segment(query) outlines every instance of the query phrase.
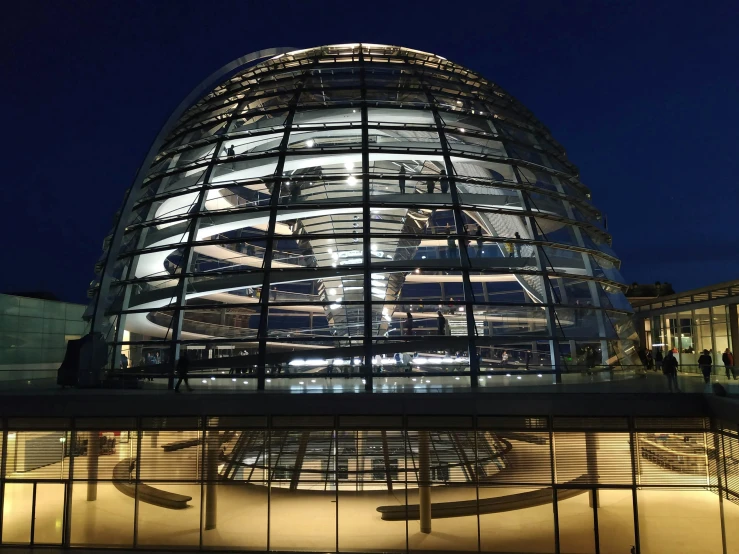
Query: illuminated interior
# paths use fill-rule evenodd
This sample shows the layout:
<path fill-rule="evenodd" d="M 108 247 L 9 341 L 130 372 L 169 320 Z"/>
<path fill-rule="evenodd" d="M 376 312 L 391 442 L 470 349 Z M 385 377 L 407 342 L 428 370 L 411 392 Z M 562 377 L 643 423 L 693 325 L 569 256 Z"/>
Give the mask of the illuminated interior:
<path fill-rule="evenodd" d="M 515 368 L 559 375 L 575 366 L 632 364 L 635 336 L 611 240 L 578 172 L 548 130 L 509 94 L 477 74 L 435 55 L 398 47 L 356 44 L 319 47 L 283 54 L 236 71 L 187 110 L 157 149 L 156 157 L 124 205 L 100 263 L 88 313 L 110 346 L 110 367 L 117 369 L 122 352 L 131 367 L 165 364 L 186 352 L 197 370 L 226 368 L 254 374 L 255 386 L 304 374 L 358 376 L 369 391 L 378 375 L 410 379 L 408 374 L 461 377 L 459 385 L 474 386 L 482 374 Z"/>

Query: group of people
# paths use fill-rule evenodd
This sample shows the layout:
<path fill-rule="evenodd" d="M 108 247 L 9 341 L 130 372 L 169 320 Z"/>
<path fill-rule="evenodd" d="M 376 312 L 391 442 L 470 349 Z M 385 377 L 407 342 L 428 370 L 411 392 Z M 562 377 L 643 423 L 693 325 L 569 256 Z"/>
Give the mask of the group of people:
<path fill-rule="evenodd" d="M 670 391 L 679 391 L 677 380 L 677 375 L 679 364 L 672 349 L 668 350 L 666 355 L 663 358 L 662 351 L 658 349 L 654 357 L 654 363 L 657 371 L 662 370 L 663 374 L 667 377 L 668 385 Z M 709 384 L 713 368 L 713 359 L 708 349 L 704 349 L 697 361 L 698 366 L 704 379 L 704 383 Z M 737 380 L 733 354 L 727 347 L 722 355 L 722 359 L 727 379 Z M 652 356 L 650 351 L 646 352 L 644 362 L 647 369 L 652 369 Z"/>
<path fill-rule="evenodd" d="M 443 314 L 440 309 L 437 313 L 437 335 L 451 335 L 451 329 L 446 318 Z M 409 336 L 413 335 L 413 315 L 409 310 L 406 314 L 405 329 L 405 334 Z"/>
<path fill-rule="evenodd" d="M 445 170 L 443 168 L 439 175 L 440 188 L 442 194 L 447 194 L 449 191 L 449 179 Z M 406 173 L 405 166 L 401 165 L 398 182 L 399 186 L 400 194 L 406 194 Z M 432 177 L 431 179 L 426 179 L 426 189 L 428 194 L 433 194 L 435 191 L 435 181 Z"/>

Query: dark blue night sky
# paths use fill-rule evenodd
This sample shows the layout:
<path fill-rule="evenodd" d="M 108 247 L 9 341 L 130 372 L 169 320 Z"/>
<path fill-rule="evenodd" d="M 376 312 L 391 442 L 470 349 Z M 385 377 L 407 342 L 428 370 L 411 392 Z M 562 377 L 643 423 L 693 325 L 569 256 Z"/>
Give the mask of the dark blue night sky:
<path fill-rule="evenodd" d="M 516 96 L 547 126 L 580 168 L 582 181 L 592 189 L 594 205 L 605 213 L 626 282 L 670 281 L 679 291 L 739 278 L 739 192 L 739 5 L 735 2 L 514 2 L 201 2 L 177 1 L 127 2 L 16 2 L 5 4 L 0 42 L 0 95 L 3 107 L 2 170 L 2 264 L 0 292 L 47 290 L 64 300 L 83 302 L 103 240 L 148 147 L 169 114 L 199 81 L 239 55 L 271 46 L 305 47 L 358 41 L 400 45 L 436 53 L 479 72 Z"/>

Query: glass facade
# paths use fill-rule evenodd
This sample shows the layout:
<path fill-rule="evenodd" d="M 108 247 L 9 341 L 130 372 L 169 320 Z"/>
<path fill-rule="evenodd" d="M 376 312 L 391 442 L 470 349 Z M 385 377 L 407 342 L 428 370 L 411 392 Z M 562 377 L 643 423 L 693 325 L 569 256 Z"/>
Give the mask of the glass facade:
<path fill-rule="evenodd" d="M 623 553 L 634 546 L 637 553 L 739 552 L 735 521 L 739 521 L 739 433 L 736 425 L 700 418 L 652 418 L 349 416 L 264 416 L 142 418 L 10 419 L 3 421 L 0 496 L 2 503 L 1 540 L 3 545 L 58 545 L 78 547 L 213 549 L 269 551 L 374 552 L 438 551 Z"/>
<path fill-rule="evenodd" d="M 246 368 L 255 372 L 255 385 L 262 390 L 303 373 L 356 375 L 371 392 L 379 375 L 408 380 L 408 372 L 448 377 L 451 385 L 477 386 L 482 374 L 532 367 L 557 377 L 577 366 L 633 364 L 636 338 L 610 238 L 575 167 L 546 128 L 529 111 L 497 85 L 439 56 L 399 47 L 355 44 L 320 47 L 283 54 L 238 70 L 202 95 L 155 146 L 154 163 L 142 169 L 107 239 L 88 315 L 109 346 L 109 369 L 119 369 L 124 354 L 129 367 L 145 365 L 152 357 L 165 366 L 185 352 L 197 369 Z"/>
<path fill-rule="evenodd" d="M 685 371 L 697 371 L 697 361 L 704 350 L 708 350 L 712 358 L 716 376 L 733 378 L 738 375 L 729 368 L 739 365 L 733 358 L 739 347 L 739 327 L 737 319 L 737 305 L 739 301 L 739 282 L 730 282 L 635 303 L 635 321 L 645 349 L 655 352 L 672 350 Z M 728 351 L 732 356 L 728 365 L 723 355 Z"/>
<path fill-rule="evenodd" d="M 29 378 L 56 377 L 56 370 L 64 359 L 67 341 L 77 339 L 86 333 L 86 324 L 83 319 L 84 305 L 34 298 L 0 294 L 0 381 L 19 381 Z"/>

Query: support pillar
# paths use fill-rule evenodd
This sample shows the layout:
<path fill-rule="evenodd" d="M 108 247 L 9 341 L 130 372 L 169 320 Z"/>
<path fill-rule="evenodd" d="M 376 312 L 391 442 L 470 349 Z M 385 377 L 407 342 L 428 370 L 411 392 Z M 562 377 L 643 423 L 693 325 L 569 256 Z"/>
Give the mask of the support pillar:
<path fill-rule="evenodd" d="M 99 431 L 92 431 L 88 433 L 87 455 L 88 461 L 88 473 L 87 496 L 87 501 L 95 501 L 97 498 L 97 484 L 99 464 L 100 448 L 101 439 Z M 74 444 L 72 444 L 72 449 L 74 448 Z"/>
<path fill-rule="evenodd" d="M 598 442 L 597 433 L 591 432 L 585 432 L 585 445 L 587 469 L 588 478 L 591 483 L 598 483 L 598 471 L 597 456 Z M 589 507 L 600 507 L 599 502 L 599 495 L 597 490 L 594 489 L 589 492 Z"/>
<path fill-rule="evenodd" d="M 217 522 L 217 493 L 218 467 L 220 448 L 220 438 L 218 432 L 212 430 L 208 432 L 206 443 L 206 489 L 205 500 L 206 504 L 205 515 L 205 530 L 212 530 L 216 528 Z"/>
<path fill-rule="evenodd" d="M 419 476 L 418 480 L 419 488 L 419 509 L 420 531 L 427 534 L 431 532 L 431 505 L 430 482 L 430 441 L 428 431 L 419 431 Z"/>

